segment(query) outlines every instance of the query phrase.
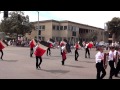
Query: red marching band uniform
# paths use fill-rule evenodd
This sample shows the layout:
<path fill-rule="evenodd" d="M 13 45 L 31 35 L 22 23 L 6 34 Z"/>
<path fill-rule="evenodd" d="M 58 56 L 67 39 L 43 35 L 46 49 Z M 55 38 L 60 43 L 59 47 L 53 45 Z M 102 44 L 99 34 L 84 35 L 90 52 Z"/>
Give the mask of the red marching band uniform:
<path fill-rule="evenodd" d="M 76 49 L 78 50 L 80 47 L 79 43 L 76 43 L 75 46 Z"/>
<path fill-rule="evenodd" d="M 1 58 L 3 60 L 2 56 L 3 58 L 3 53 L 2 49 L 3 49 L 8 45 L 4 44 L 0 39 L 0 46 Z"/>
<path fill-rule="evenodd" d="M 53 46 L 53 44 L 51 42 L 49 45 L 49 48 L 52 48 Z"/>
<path fill-rule="evenodd" d="M 66 59 L 66 55 L 67 51 L 66 53 L 66 48 L 64 44 L 61 48 L 62 60 L 62 64 L 63 66 Z"/>
<path fill-rule="evenodd" d="M 78 61 L 79 53 L 78 54 L 78 49 L 80 49 L 80 46 L 78 41 L 75 45 L 75 61 Z"/>
<path fill-rule="evenodd" d="M 67 53 L 66 48 L 66 42 L 62 41 L 60 43 L 61 51 L 62 59 L 61 63 L 62 61 L 62 65 L 64 65 L 64 63 L 67 57 L 66 56 Z"/>
<path fill-rule="evenodd" d="M 6 46 L 1 40 L 0 43 L 0 50 L 4 49 Z"/>
<path fill-rule="evenodd" d="M 36 44 L 33 38 L 30 42 L 30 48 L 36 47 L 35 46 Z"/>
<path fill-rule="evenodd" d="M 29 46 L 30 44 L 30 57 L 32 57 L 34 51 L 33 48 L 35 47 L 36 43 L 34 39 L 31 40 Z"/>

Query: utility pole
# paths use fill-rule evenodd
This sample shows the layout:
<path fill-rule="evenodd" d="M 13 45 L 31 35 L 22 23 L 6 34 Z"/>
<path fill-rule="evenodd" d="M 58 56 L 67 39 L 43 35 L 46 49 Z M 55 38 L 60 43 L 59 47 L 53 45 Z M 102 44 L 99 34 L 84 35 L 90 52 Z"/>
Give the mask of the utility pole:
<path fill-rule="evenodd" d="M 38 13 L 38 25 L 37 36 L 37 40 L 39 40 L 39 11 L 37 11 Z"/>

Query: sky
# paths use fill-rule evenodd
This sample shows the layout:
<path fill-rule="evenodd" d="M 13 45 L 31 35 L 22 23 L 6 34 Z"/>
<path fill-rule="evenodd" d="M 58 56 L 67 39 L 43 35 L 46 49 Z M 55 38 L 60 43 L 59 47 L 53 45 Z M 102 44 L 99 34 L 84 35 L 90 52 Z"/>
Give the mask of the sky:
<path fill-rule="evenodd" d="M 88 25 L 104 29 L 105 23 L 112 20 L 113 17 L 120 17 L 120 11 L 39 11 L 39 18 L 40 22 L 42 20 L 51 20 L 51 19 L 60 21 L 61 20 L 68 20 L 70 21 L 79 23 Z M 23 11 L 25 15 L 28 15 L 30 20 L 30 22 L 38 21 L 38 11 Z M 3 17 L 3 13 L 1 13 L 0 16 L 0 21 Z"/>

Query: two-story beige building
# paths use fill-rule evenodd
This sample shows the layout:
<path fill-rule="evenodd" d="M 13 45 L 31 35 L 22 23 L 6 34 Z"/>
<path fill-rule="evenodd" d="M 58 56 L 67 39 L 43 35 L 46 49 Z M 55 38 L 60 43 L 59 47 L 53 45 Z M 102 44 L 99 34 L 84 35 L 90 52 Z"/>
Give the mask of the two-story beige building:
<path fill-rule="evenodd" d="M 102 39 L 106 37 L 102 35 L 104 35 L 103 32 L 104 34 L 104 29 L 99 28 L 87 25 L 74 22 L 65 20 L 63 21 L 50 20 L 47 20 L 43 21 L 39 21 L 39 24 L 37 20 L 37 22 L 32 22 L 32 23 L 35 27 L 34 31 L 33 29 L 31 33 L 32 34 L 26 34 L 26 36 L 29 40 L 30 39 L 37 37 L 37 35 L 39 35 L 39 39 L 45 40 L 46 41 L 50 38 L 54 39 L 56 41 L 60 41 L 64 39 L 66 39 L 70 42 L 72 43 L 76 42 L 80 40 L 80 41 L 84 41 L 88 40 L 86 41 L 94 40 L 99 41 L 104 40 Z M 38 31 L 38 27 L 39 25 L 39 29 Z"/>

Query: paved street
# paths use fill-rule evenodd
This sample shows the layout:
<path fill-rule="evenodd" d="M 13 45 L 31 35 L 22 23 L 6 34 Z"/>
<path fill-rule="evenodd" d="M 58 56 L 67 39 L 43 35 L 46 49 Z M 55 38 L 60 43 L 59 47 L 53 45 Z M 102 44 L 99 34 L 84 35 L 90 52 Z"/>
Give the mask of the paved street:
<path fill-rule="evenodd" d="M 89 59 L 85 59 L 84 56 L 85 51 L 83 50 L 79 50 L 79 61 L 75 61 L 74 58 L 74 50 L 72 50 L 72 53 L 67 54 L 67 59 L 64 66 L 61 65 L 61 59 L 60 50 L 58 49 L 51 49 L 52 53 L 52 55 L 50 56 L 46 56 L 46 54 L 42 57 L 43 59 L 43 61 L 41 65 L 41 70 L 36 70 L 36 65 L 35 67 L 36 60 L 34 55 L 32 58 L 30 58 L 29 53 L 30 52 L 29 48 L 25 47 L 14 47 L 10 46 L 8 47 L 7 47 L 3 50 L 4 52 L 3 60 L 4 61 L 0 60 L 0 79 L 96 79 L 96 74 L 95 61 L 94 57 L 96 53 L 96 52 L 94 49 L 90 50 L 91 54 L 91 58 Z M 109 65 L 106 70 L 107 72 L 107 74 L 104 79 L 108 79 L 109 75 Z M 120 78 L 113 77 L 113 79 L 118 79 Z"/>

